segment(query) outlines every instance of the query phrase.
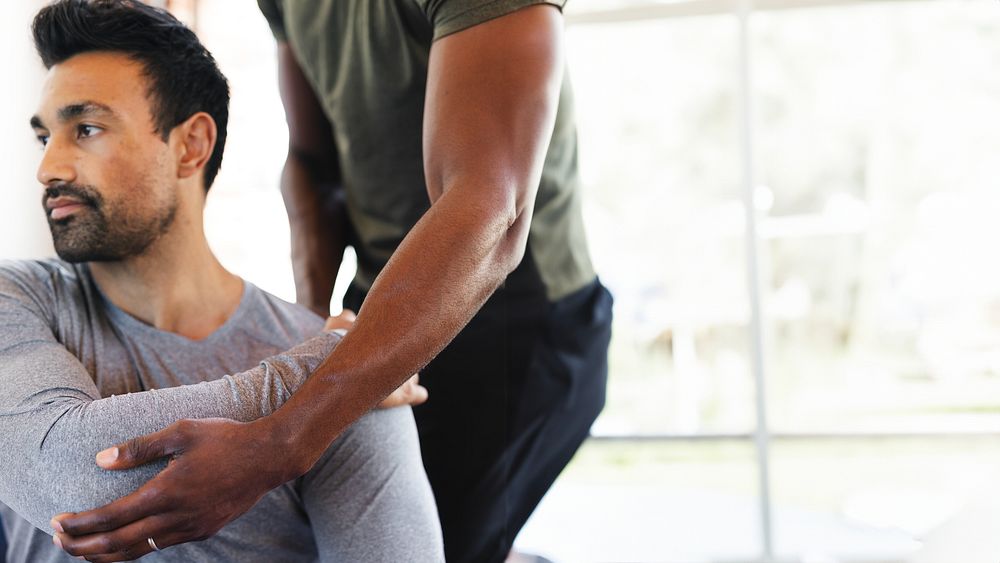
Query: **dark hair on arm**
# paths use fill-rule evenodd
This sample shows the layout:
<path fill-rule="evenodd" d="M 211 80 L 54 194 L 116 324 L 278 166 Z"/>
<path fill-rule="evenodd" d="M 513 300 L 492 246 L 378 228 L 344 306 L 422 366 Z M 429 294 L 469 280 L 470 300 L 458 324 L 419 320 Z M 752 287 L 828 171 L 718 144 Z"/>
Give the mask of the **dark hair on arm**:
<path fill-rule="evenodd" d="M 156 132 L 166 139 L 174 128 L 198 112 L 205 112 L 214 119 L 219 133 L 213 152 L 205 167 L 204 178 L 206 191 L 212 184 L 221 166 L 227 130 L 229 98 L 228 84 L 211 54 L 200 42 L 194 33 L 169 13 L 134 0 L 59 0 L 41 10 L 35 17 L 32 28 L 36 49 L 47 69 L 78 54 L 101 51 L 122 53 L 142 64 L 149 83 L 148 96 L 151 103 Z"/>

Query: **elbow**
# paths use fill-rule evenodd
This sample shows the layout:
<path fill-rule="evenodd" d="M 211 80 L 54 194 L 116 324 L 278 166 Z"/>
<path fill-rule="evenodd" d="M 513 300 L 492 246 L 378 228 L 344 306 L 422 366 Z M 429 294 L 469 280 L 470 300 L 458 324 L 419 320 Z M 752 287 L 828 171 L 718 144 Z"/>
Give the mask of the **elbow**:
<path fill-rule="evenodd" d="M 443 222 L 449 224 L 449 229 L 464 239 L 473 232 L 471 248 L 480 248 L 481 265 L 491 272 L 490 276 L 498 278 L 498 284 L 518 266 L 525 255 L 536 190 L 531 184 L 513 174 L 508 174 L 502 177 L 483 178 L 479 177 L 453 177 L 447 181 L 429 185 L 431 194 L 441 193 L 433 205 L 440 205 Z"/>
<path fill-rule="evenodd" d="M 520 264 L 526 254 L 531 215 L 530 211 L 521 210 L 511 221 L 498 249 L 498 260 L 504 277 L 513 272 Z"/>
<path fill-rule="evenodd" d="M 329 150 L 319 150 L 300 144 L 290 142 L 284 166 L 284 175 L 292 174 L 300 180 L 308 179 L 308 183 L 338 183 L 340 171 L 336 152 Z"/>
<path fill-rule="evenodd" d="M 526 253 L 527 243 L 535 198 L 535 190 L 518 188 L 506 191 L 506 195 L 502 210 L 504 232 L 497 249 L 497 260 L 504 277 L 513 272 L 521 263 Z"/>

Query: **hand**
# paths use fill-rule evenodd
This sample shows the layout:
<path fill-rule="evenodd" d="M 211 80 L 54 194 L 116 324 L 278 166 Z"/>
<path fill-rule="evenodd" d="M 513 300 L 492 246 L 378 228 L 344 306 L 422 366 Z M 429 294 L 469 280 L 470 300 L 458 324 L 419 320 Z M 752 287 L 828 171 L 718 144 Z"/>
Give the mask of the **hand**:
<path fill-rule="evenodd" d="M 419 374 L 415 374 L 395 390 L 378 405 L 381 410 L 400 406 L 411 405 L 415 406 L 426 402 L 429 396 L 427 389 L 419 384 Z M 344 309 L 340 315 L 328 318 L 323 330 L 329 331 L 339 329 L 349 330 L 356 319 L 355 313 L 349 309 Z"/>
<path fill-rule="evenodd" d="M 427 389 L 419 384 L 419 374 L 415 374 L 379 403 L 378 408 L 385 409 L 408 405 L 415 406 L 423 403 L 427 401 L 429 395 Z"/>
<path fill-rule="evenodd" d="M 246 463 L 248 453 L 273 451 L 277 448 L 267 427 L 256 423 L 241 423 L 225 419 L 181 420 L 158 432 L 134 439 L 97 454 L 97 464 L 104 469 L 121 470 L 136 467 L 163 457 L 171 458 L 165 469 L 133 493 L 101 508 L 79 513 L 66 513 L 55 516 L 51 523 L 56 532 L 53 541 L 68 553 L 95 562 L 123 561 L 136 559 L 153 551 L 146 538 L 152 538 L 160 549 L 186 542 L 204 540 L 247 511 L 267 492 L 297 475 L 294 470 L 275 466 L 285 455 L 260 455 L 253 463 Z"/>
<path fill-rule="evenodd" d="M 354 311 L 345 308 L 338 316 L 332 316 L 327 319 L 324 328 L 325 331 L 332 331 L 338 329 L 349 330 L 357 317 Z"/>

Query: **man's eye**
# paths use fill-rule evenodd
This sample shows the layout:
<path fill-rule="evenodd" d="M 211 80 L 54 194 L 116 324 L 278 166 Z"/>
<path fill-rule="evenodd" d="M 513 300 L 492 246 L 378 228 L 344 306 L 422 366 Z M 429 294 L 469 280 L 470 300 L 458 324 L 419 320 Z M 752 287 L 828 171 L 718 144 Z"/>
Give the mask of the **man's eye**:
<path fill-rule="evenodd" d="M 78 138 L 83 138 L 90 137 L 96 134 L 102 130 L 97 127 L 90 125 L 79 125 L 77 129 L 78 133 Z"/>
<path fill-rule="evenodd" d="M 47 144 L 49 139 L 49 135 L 37 135 L 36 137 L 44 148 Z"/>

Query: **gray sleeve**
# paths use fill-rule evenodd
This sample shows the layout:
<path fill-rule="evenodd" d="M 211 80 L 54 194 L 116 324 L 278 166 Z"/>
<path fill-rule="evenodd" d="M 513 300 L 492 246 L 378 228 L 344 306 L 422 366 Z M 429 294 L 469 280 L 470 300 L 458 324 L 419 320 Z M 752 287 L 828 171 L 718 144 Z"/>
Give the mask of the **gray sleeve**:
<path fill-rule="evenodd" d="M 126 471 L 104 471 L 95 464 L 95 453 L 125 440 L 156 431 L 180 419 L 219 417 L 242 421 L 254 420 L 275 411 L 324 359 L 340 339 L 336 334 L 321 334 L 284 353 L 268 358 L 251 370 L 204 383 L 103 398 L 82 363 L 55 339 L 44 303 L 22 287 L 0 276 L 0 501 L 42 530 L 50 534 L 49 520 L 57 513 L 92 509 L 130 493 L 164 468 L 165 461 Z"/>
<path fill-rule="evenodd" d="M 302 500 L 313 530 L 321 561 L 406 561 L 410 563 L 435 563 L 445 560 L 441 528 L 433 494 L 423 466 L 416 426 L 411 407 L 404 406 L 388 409 L 379 409 L 369 412 L 342 434 L 299 482 Z"/>

